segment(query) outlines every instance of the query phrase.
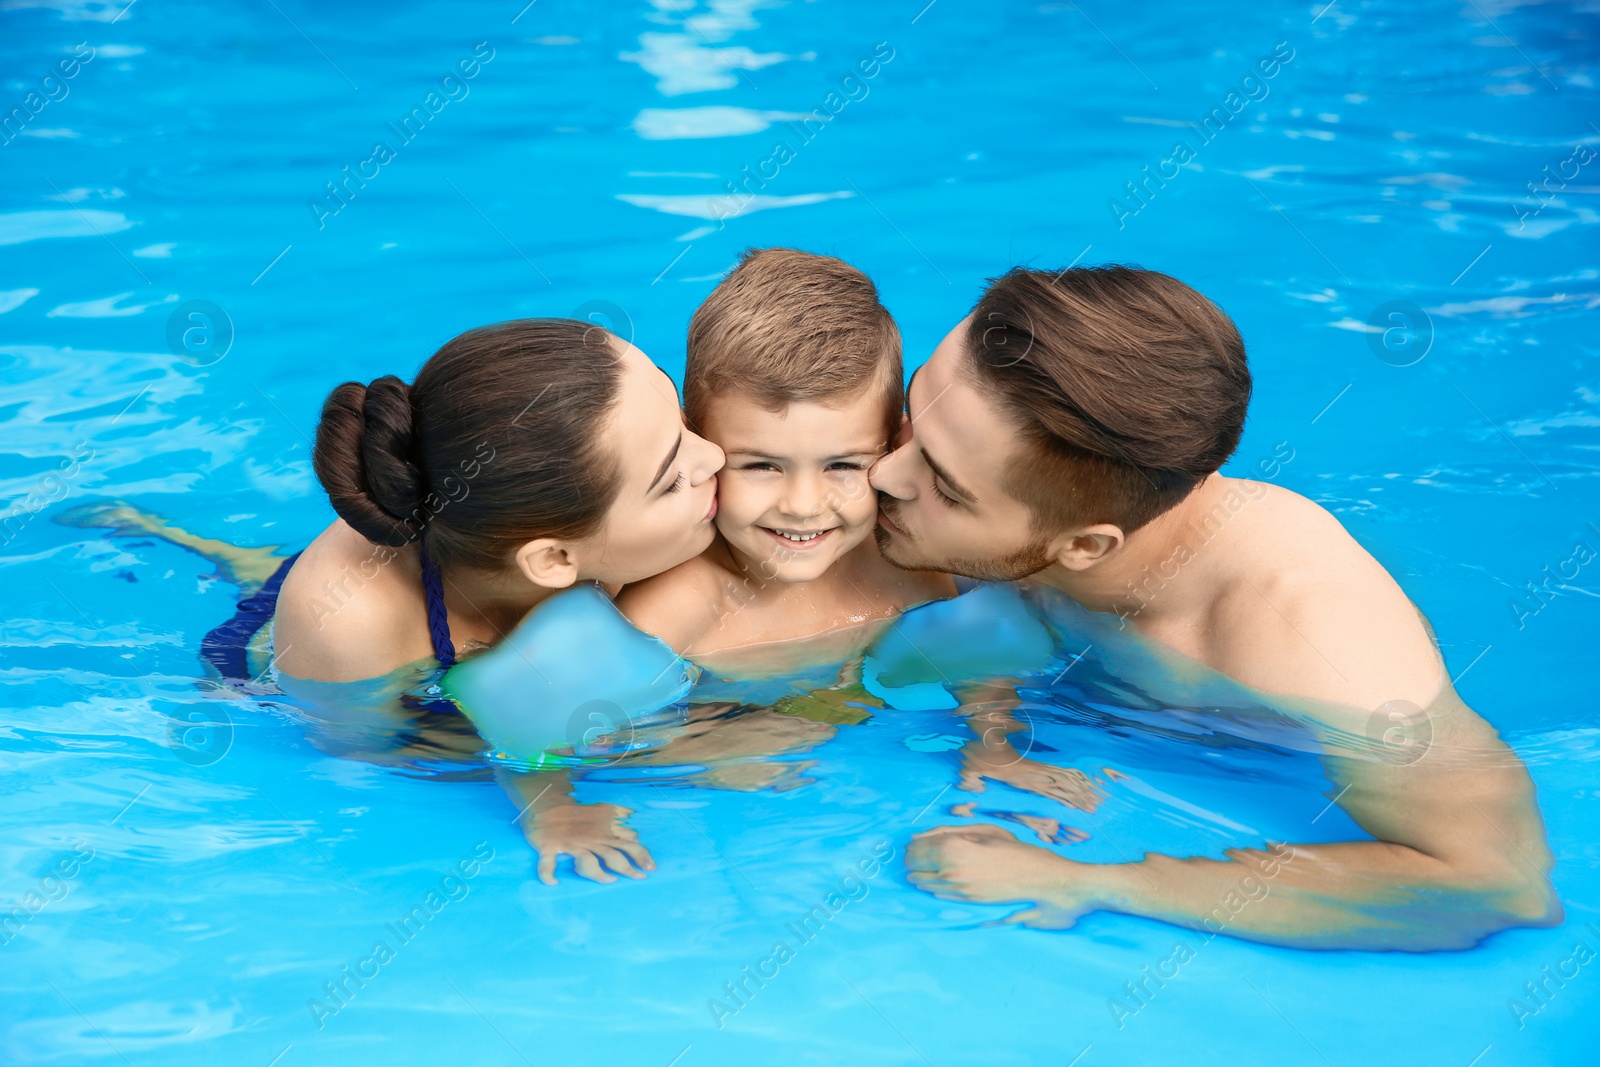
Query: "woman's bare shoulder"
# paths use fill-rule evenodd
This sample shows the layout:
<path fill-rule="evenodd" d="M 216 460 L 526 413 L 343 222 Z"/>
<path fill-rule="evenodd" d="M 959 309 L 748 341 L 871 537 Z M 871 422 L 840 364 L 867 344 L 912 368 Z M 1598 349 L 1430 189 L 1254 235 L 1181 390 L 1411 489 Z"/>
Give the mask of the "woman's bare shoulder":
<path fill-rule="evenodd" d="M 281 670 L 297 678 L 336 682 L 374 678 L 432 654 L 425 621 L 425 608 L 415 551 L 371 544 L 339 519 L 327 529 L 296 559 L 279 592 L 274 619 L 274 661 Z"/>

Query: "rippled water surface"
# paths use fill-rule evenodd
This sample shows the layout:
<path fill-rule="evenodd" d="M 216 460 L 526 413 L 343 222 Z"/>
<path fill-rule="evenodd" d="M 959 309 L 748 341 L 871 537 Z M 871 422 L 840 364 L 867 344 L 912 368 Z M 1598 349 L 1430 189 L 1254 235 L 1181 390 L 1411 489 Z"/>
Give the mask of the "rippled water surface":
<path fill-rule="evenodd" d="M 0 620 L 0 903 L 16 907 L 0 948 L 0 1062 L 80 1064 L 1082 1064 L 1577 1064 L 1594 1062 L 1600 962 L 1531 1000 L 1525 986 L 1600 939 L 1594 684 L 1599 496 L 1597 15 L 1592 5 L 1506 2 L 1270 5 L 749 2 L 198 5 L 167 1 L 7 0 L 0 29 L 0 454 L 5 612 Z M 742 247 L 787 243 L 846 257 L 875 277 L 917 363 L 973 302 L 984 279 L 1016 263 L 1133 262 L 1183 277 L 1234 315 L 1250 347 L 1258 394 L 1233 472 L 1271 479 L 1325 503 L 1394 573 L 1435 625 L 1461 692 L 1529 762 L 1550 831 L 1565 925 L 1496 935 L 1471 952 L 1414 956 L 1286 951 L 1217 938 L 1130 1015 L 1109 1003 L 1173 950 L 1175 927 L 1101 914 L 1062 934 L 991 925 L 1006 909 L 947 904 L 907 886 L 902 859 L 909 836 L 975 799 L 981 820 L 1061 819 L 1058 850 L 1092 862 L 1354 836 L 1316 759 L 1283 736 L 1215 739 L 1204 722 L 1134 708 L 1090 663 L 1031 703 L 1033 754 L 1101 781 L 1093 815 L 995 786 L 976 798 L 953 789 L 962 725 L 944 713 L 879 712 L 756 772 L 714 780 L 597 773 L 579 797 L 625 805 L 660 866 L 644 883 L 539 885 L 506 799 L 470 758 L 396 766 L 358 757 L 285 709 L 200 685 L 199 637 L 233 610 L 234 588 L 183 549 L 53 522 L 70 505 L 120 497 L 200 534 L 252 545 L 303 546 L 332 518 L 310 472 L 308 434 L 332 384 L 413 369 L 462 328 L 521 315 L 599 314 L 676 374 L 688 316 Z M 184 748 L 181 724 L 223 708 L 234 726 L 212 749 Z M 843 888 L 848 902 L 804 941 L 791 926 Z M 728 995 L 782 940 L 794 949 L 771 979 Z"/>

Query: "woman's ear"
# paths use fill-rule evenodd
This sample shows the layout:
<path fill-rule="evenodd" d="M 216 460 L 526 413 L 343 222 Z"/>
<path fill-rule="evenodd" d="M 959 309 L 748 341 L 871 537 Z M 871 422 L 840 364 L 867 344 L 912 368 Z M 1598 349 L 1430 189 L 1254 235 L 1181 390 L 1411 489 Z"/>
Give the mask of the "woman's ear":
<path fill-rule="evenodd" d="M 563 589 L 574 585 L 578 579 L 578 563 L 573 553 L 573 546 L 568 542 L 547 538 L 541 538 L 527 543 L 520 547 L 513 557 L 515 565 L 533 584 L 552 589 Z"/>
<path fill-rule="evenodd" d="M 1073 571 L 1084 571 L 1115 554 L 1125 542 L 1126 536 L 1119 527 L 1109 524 L 1098 524 L 1081 528 L 1058 540 L 1054 553 L 1057 563 L 1065 569 Z"/>

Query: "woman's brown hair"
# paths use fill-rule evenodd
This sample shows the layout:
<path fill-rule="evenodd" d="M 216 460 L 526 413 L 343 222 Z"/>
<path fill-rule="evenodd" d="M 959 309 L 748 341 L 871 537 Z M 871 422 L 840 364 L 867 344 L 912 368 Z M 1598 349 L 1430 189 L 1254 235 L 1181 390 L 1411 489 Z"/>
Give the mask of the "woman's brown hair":
<path fill-rule="evenodd" d="M 621 382 L 620 340 L 590 323 L 559 319 L 527 319 L 472 329 L 447 342 L 424 364 L 411 385 L 390 374 L 365 385 L 352 381 L 337 386 L 324 404 L 314 447 L 314 469 L 338 516 L 374 544 L 398 547 L 425 535 L 429 554 L 443 566 L 504 567 L 517 547 L 539 537 L 580 538 L 596 531 L 619 490 L 619 458 L 602 443 Z"/>

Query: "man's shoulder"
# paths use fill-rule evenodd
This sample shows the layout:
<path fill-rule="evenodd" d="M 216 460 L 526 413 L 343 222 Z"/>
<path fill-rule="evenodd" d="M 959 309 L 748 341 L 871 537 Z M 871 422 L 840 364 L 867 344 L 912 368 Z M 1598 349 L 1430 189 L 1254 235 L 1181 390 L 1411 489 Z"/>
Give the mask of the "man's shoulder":
<path fill-rule="evenodd" d="M 1397 698 L 1426 706 L 1439 691 L 1443 664 L 1419 612 L 1396 581 L 1325 508 L 1289 490 L 1267 485 L 1257 501 L 1261 507 L 1229 547 L 1234 558 L 1222 572 L 1210 619 L 1214 666 L 1247 685 L 1268 692 L 1370 709 Z"/>
<path fill-rule="evenodd" d="M 1377 573 L 1386 573 L 1328 509 L 1301 494 L 1275 484 L 1239 479 L 1226 479 L 1223 501 L 1231 516 L 1239 520 L 1229 524 L 1230 553 L 1238 560 L 1258 552 L 1272 562 L 1271 572 L 1286 578 L 1314 578 L 1330 569 L 1355 572 L 1377 567 Z"/>

